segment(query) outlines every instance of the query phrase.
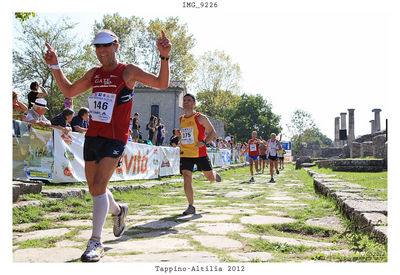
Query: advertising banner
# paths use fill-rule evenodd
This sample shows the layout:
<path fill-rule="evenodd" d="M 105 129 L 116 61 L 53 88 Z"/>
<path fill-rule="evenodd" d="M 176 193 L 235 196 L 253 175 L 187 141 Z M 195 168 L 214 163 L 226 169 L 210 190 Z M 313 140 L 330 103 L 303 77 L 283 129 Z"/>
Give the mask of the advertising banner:
<path fill-rule="evenodd" d="M 166 147 L 161 146 L 157 148 L 161 149 L 160 150 L 160 176 L 165 176 L 176 175 L 180 173 L 179 169 L 180 161 L 180 148 Z"/>
<path fill-rule="evenodd" d="M 117 168 L 110 181 L 134 180 L 141 179 L 151 179 L 158 178 L 160 173 L 159 169 L 159 162 L 160 148 L 155 146 L 151 146 L 151 145 L 128 142 L 125 148 L 121 163 L 121 167 Z"/>
<path fill-rule="evenodd" d="M 81 182 L 86 181 L 84 166 L 83 154 L 84 134 L 77 132 L 70 132 L 69 134 L 65 134 L 61 131 L 57 129 L 54 129 L 54 165 L 53 182 Z"/>
<path fill-rule="evenodd" d="M 28 147 L 28 153 L 25 158 L 24 163 L 24 171 L 28 179 L 39 179 L 50 180 L 52 179 L 53 161 L 53 145 L 52 130 L 50 129 L 33 126 L 29 130 L 30 135 Z"/>
<path fill-rule="evenodd" d="M 84 168 L 83 149 L 85 137 L 83 133 L 72 132 L 65 134 L 61 131 L 57 129 L 53 129 L 32 127 L 29 124 L 16 122 L 14 127 L 13 140 L 13 179 L 18 179 L 22 180 L 31 179 L 39 179 L 46 180 L 58 183 L 65 182 L 82 182 L 86 181 Z M 117 181 L 147 179 L 155 179 L 163 176 L 178 175 L 179 173 L 180 152 L 179 148 L 156 146 L 138 143 L 128 142 L 121 160 L 121 165 L 115 171 L 110 181 Z M 208 148 L 208 154 L 214 168 L 219 167 L 233 163 L 231 149 L 214 149 Z M 240 157 L 242 162 L 244 157 Z"/>

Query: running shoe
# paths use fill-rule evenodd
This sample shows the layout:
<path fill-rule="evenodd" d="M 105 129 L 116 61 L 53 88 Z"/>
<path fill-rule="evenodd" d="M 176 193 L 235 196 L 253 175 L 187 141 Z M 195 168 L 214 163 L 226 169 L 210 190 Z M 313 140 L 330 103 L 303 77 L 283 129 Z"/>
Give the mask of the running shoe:
<path fill-rule="evenodd" d="M 113 232 L 115 237 L 118 237 L 122 235 L 125 229 L 125 219 L 127 215 L 128 211 L 128 206 L 126 205 L 119 205 L 120 209 L 120 213 L 117 215 L 112 215 L 112 218 L 114 223 L 113 228 Z"/>
<path fill-rule="evenodd" d="M 269 182 L 270 183 L 275 183 L 275 182 L 274 178 L 271 178 Z"/>
<path fill-rule="evenodd" d="M 196 211 L 194 206 L 193 205 L 189 205 L 187 209 L 181 214 L 183 215 L 185 215 L 194 214 L 192 215 L 196 214 Z"/>
<path fill-rule="evenodd" d="M 279 170 L 277 168 L 276 173 L 279 174 Z"/>
<path fill-rule="evenodd" d="M 81 259 L 82 262 L 96 262 L 100 260 L 100 258 L 104 256 L 104 248 L 102 244 L 99 240 L 95 238 L 91 238 L 88 242 L 87 247 L 84 253 L 82 254 Z"/>
<path fill-rule="evenodd" d="M 216 174 L 216 182 L 221 182 L 222 180 L 221 176 L 217 173 Z"/>
<path fill-rule="evenodd" d="M 251 177 L 250 181 L 249 182 L 250 184 L 255 182 L 254 177 Z"/>

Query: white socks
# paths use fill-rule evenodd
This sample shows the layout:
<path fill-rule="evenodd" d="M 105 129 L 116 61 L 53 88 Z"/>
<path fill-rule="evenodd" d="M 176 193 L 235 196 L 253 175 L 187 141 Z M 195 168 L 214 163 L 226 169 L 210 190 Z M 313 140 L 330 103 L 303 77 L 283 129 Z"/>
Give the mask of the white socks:
<path fill-rule="evenodd" d="M 116 203 L 112 194 L 110 190 L 107 187 L 106 192 L 106 193 L 108 197 L 109 204 L 109 208 L 110 212 L 114 215 L 118 215 L 120 213 L 120 209 L 118 204 Z"/>
<path fill-rule="evenodd" d="M 92 231 L 92 237 L 96 238 L 101 239 L 101 235 L 108 211 L 109 209 L 113 215 L 119 215 L 120 211 L 119 205 L 115 201 L 111 192 L 107 189 L 106 193 L 98 196 L 92 196 L 93 204 L 92 222 L 93 226 Z"/>
<path fill-rule="evenodd" d="M 101 240 L 101 235 L 104 224 L 109 207 L 109 202 L 107 193 L 97 196 L 92 196 L 93 204 L 92 225 L 93 223 L 92 233 L 92 237 L 96 238 L 100 240 Z"/>

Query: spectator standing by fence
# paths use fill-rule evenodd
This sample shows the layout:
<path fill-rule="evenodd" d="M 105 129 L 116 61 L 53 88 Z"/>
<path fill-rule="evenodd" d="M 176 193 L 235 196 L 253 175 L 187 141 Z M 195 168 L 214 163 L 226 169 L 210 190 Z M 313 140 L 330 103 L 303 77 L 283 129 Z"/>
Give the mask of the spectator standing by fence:
<path fill-rule="evenodd" d="M 27 115 L 25 119 L 26 122 L 44 127 L 50 127 L 51 123 L 44 115 L 48 108 L 47 109 L 47 104 L 46 100 L 42 98 L 38 98 L 32 105 L 32 108 L 27 111 Z"/>
<path fill-rule="evenodd" d="M 89 115 L 89 109 L 85 107 L 83 107 L 77 112 L 79 113 L 75 116 L 73 118 L 70 124 L 71 124 L 72 129 L 75 133 L 76 132 L 86 133 L 87 130 L 89 125 L 88 123 Z"/>
<path fill-rule="evenodd" d="M 14 90 L 12 93 L 12 97 L 13 111 L 19 112 L 23 112 L 22 114 L 13 114 L 13 119 L 18 118 L 21 120 L 23 120 L 27 117 L 26 116 L 24 112 L 29 111 L 28 110 L 28 109 L 25 104 L 24 104 L 18 100 L 18 95 Z"/>
<path fill-rule="evenodd" d="M 71 127 L 70 123 L 72 120 L 74 113 L 74 111 L 73 110 L 69 108 L 65 108 L 62 113 L 58 114 L 58 115 L 51 119 L 51 123 L 53 127 L 60 130 L 65 134 L 67 134 L 72 131 L 72 127 Z"/>
<path fill-rule="evenodd" d="M 139 140 L 139 131 L 140 127 L 139 122 L 139 114 L 137 113 L 135 113 L 132 122 L 132 127 L 131 132 L 132 138 L 132 142 L 138 142 Z"/>
<path fill-rule="evenodd" d="M 35 81 L 30 84 L 30 91 L 27 96 L 28 100 L 28 108 L 31 109 L 33 105 L 37 98 L 43 98 L 43 97 L 48 95 L 48 94 L 44 87 L 40 85 L 39 84 L 39 83 Z M 42 92 L 38 92 L 39 88 L 40 88 Z"/>

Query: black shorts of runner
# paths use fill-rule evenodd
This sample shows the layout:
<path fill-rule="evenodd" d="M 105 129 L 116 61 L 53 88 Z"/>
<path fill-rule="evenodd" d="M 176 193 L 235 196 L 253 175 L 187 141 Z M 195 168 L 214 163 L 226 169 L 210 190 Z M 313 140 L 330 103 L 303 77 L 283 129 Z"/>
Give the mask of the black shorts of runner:
<path fill-rule="evenodd" d="M 202 171 L 211 171 L 212 169 L 212 165 L 210 160 L 207 155 L 203 157 L 195 158 L 180 158 L 180 172 L 182 175 L 182 170 L 186 170 L 193 171 L 194 165 L 195 163 L 197 167 L 197 170 Z"/>
<path fill-rule="evenodd" d="M 279 157 L 279 160 L 284 160 L 284 157 Z"/>
<path fill-rule="evenodd" d="M 267 155 L 260 155 L 260 158 L 264 160 L 267 160 Z"/>
<path fill-rule="evenodd" d="M 269 155 L 268 159 L 272 161 L 277 161 L 278 160 L 278 156 L 273 156 Z"/>
<path fill-rule="evenodd" d="M 122 157 L 126 144 L 122 141 L 115 139 L 110 139 L 103 137 L 98 136 L 96 137 L 92 137 L 88 136 L 90 137 L 85 137 L 83 152 L 85 162 L 86 161 L 96 161 L 97 164 L 103 157 L 121 158 L 118 164 L 118 168 L 120 166 Z"/>

